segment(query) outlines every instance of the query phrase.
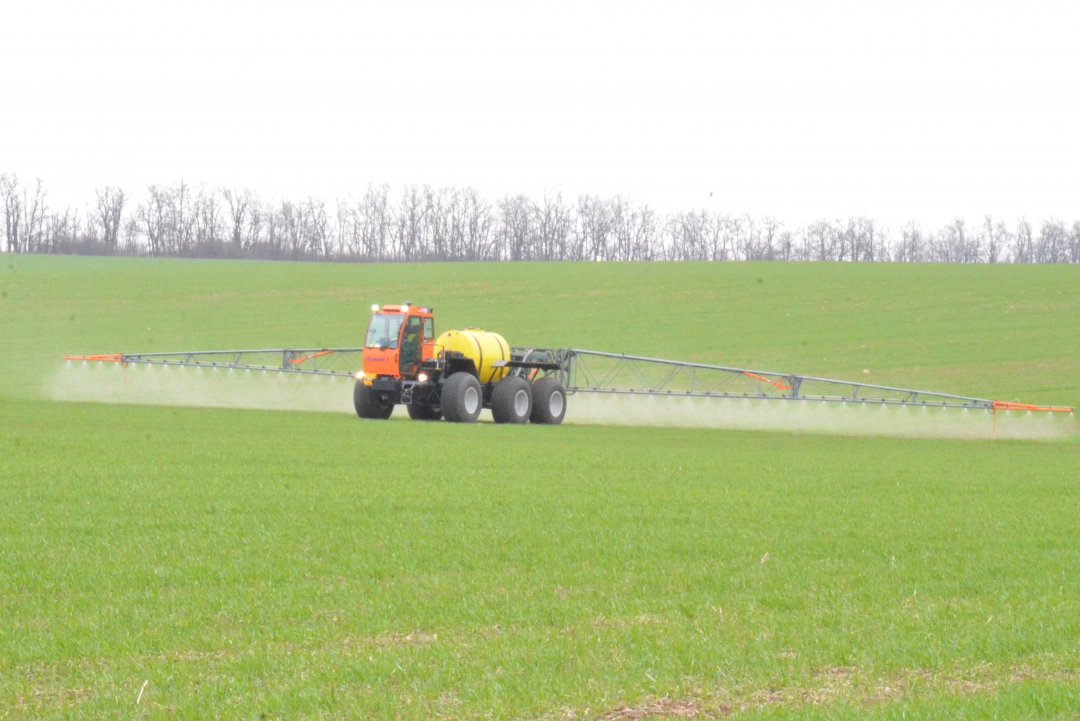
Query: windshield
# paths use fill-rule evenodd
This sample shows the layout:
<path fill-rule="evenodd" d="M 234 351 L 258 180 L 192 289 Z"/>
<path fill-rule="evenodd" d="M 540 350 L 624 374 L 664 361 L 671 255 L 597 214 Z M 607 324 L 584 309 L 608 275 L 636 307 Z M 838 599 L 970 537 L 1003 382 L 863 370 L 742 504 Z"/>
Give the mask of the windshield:
<path fill-rule="evenodd" d="M 398 345 L 399 332 L 405 316 L 398 314 L 373 314 L 364 346 L 369 348 L 396 349 Z"/>

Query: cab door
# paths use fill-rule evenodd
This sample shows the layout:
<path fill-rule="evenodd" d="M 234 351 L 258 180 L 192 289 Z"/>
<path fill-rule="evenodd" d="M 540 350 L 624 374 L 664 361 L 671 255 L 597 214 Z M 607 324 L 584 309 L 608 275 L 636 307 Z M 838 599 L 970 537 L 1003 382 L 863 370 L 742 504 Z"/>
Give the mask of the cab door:
<path fill-rule="evenodd" d="M 400 346 L 400 373 L 403 378 L 413 378 L 417 375 L 422 358 L 421 347 L 422 332 L 421 323 L 421 318 L 417 316 L 410 316 L 404 325 Z"/>

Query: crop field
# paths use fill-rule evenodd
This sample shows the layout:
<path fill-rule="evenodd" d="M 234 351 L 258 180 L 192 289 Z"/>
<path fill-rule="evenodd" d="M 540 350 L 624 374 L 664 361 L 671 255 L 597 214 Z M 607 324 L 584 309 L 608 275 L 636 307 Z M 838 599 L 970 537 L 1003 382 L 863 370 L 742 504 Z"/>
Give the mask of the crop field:
<path fill-rule="evenodd" d="M 435 306 L 439 327 L 483 326 L 518 344 L 586 348 L 844 378 L 1007 400 L 1080 406 L 1080 268 L 774 264 L 488 264 L 379 266 L 0 256 L 0 718 L 429 719 L 1074 719 L 1080 714 L 1080 435 L 1048 440 L 951 440 L 694 428 L 571 424 L 555 427 L 361 421 L 347 413 L 68 402 L 56 389 L 113 382 L 121 369 L 64 366 L 63 354 L 358 345 L 371 304 L 410 301 Z M 330 394 L 350 393 L 349 384 L 312 379 Z"/>

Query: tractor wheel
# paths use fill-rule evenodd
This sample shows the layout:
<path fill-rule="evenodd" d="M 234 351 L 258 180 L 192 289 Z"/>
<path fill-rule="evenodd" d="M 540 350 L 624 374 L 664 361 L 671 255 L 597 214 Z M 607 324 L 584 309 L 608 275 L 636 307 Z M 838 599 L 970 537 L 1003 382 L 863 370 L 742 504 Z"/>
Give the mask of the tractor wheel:
<path fill-rule="evenodd" d="M 442 416 L 441 407 L 422 404 L 412 403 L 406 406 L 410 418 L 414 420 L 431 421 L 438 421 Z"/>
<path fill-rule="evenodd" d="M 513 375 L 505 378 L 497 383 L 492 392 L 491 407 L 493 420 L 497 423 L 524 423 L 528 422 L 533 403 L 531 386 L 526 379 L 520 376 Z"/>
<path fill-rule="evenodd" d="M 483 406 L 483 391 L 477 378 L 468 372 L 459 372 L 451 375 L 444 383 L 441 396 L 443 415 L 447 421 L 454 422 L 471 423 L 476 421 Z"/>
<path fill-rule="evenodd" d="M 357 415 L 364 419 L 379 419 L 384 420 L 389 418 L 393 411 L 394 404 L 389 402 L 378 393 L 361 381 L 357 381 L 354 388 L 354 405 Z"/>
<path fill-rule="evenodd" d="M 556 376 L 546 376 L 534 382 L 532 387 L 533 405 L 530 419 L 533 423 L 546 424 L 561 424 L 565 416 L 567 406 L 565 389 Z"/>

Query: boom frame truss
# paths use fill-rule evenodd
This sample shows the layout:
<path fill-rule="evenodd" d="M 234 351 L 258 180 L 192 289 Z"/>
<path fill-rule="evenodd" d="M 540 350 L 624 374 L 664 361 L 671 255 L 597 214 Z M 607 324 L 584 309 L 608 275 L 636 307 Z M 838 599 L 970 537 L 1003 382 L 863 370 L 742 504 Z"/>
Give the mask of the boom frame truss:
<path fill-rule="evenodd" d="M 888 405 L 1028 412 L 1073 413 L 1073 407 L 1043 406 L 813 376 L 744 369 L 725 366 L 580 349 L 550 349 L 513 346 L 509 365 L 550 364 L 550 368 L 534 371 L 557 375 L 568 393 L 669 396 Z M 64 360 L 113 363 L 227 369 L 326 376 L 353 377 L 361 365 L 362 348 L 283 348 L 275 349 L 198 351 L 68 356 Z"/>
<path fill-rule="evenodd" d="M 281 348 L 275 349 L 193 351 L 97 355 L 93 356 L 65 356 L 66 361 L 110 362 L 125 365 L 141 365 L 208 368 L 291 373 L 313 375 L 352 377 L 360 366 L 360 348 Z"/>

